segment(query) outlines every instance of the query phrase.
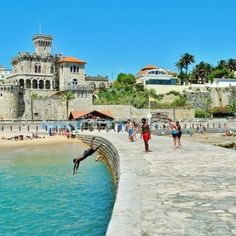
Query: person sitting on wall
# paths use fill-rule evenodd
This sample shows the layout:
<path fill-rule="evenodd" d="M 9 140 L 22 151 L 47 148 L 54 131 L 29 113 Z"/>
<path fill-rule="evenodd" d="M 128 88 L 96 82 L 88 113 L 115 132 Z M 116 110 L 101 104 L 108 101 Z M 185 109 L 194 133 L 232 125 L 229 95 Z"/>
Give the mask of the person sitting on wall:
<path fill-rule="evenodd" d="M 73 175 L 77 174 L 77 173 L 79 166 L 80 162 L 82 161 L 93 154 L 94 153 L 102 146 L 102 144 L 95 148 L 93 146 L 93 142 L 95 138 L 94 136 L 91 141 L 90 148 L 84 151 L 85 152 L 77 157 L 78 158 L 73 159 L 74 165 L 73 171 Z"/>

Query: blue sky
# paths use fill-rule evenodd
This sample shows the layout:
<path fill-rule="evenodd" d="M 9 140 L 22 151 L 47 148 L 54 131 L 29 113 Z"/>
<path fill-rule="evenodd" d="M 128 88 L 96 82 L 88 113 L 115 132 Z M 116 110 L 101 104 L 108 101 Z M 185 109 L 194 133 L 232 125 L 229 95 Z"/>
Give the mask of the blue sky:
<path fill-rule="evenodd" d="M 179 57 L 186 52 L 193 54 L 197 63 L 203 60 L 214 65 L 221 59 L 236 58 L 236 18 L 235 14 L 236 4 L 235 0 L 153 0 L 69 0 L 65 1 L 45 0 L 36 1 L 24 0 L 0 0 L 0 20 L 1 24 L 0 49 L 0 64 L 11 69 L 10 59 L 15 56 L 21 51 L 33 52 L 32 35 L 39 33 L 39 25 L 41 21 L 41 33 L 50 34 L 54 36 L 53 47 L 53 53 L 62 53 L 66 56 L 73 56 L 87 61 L 86 73 L 90 75 L 108 75 L 110 79 L 114 79 L 119 72 L 136 74 L 140 68 L 148 64 L 153 64 L 176 71 L 175 64 Z"/>

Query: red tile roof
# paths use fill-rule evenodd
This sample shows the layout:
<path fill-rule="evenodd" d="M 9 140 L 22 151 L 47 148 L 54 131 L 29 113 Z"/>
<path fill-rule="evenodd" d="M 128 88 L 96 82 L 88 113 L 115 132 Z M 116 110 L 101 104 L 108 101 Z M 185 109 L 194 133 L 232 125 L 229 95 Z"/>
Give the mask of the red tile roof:
<path fill-rule="evenodd" d="M 104 111 L 90 110 L 91 111 L 85 110 L 87 111 L 74 111 L 70 113 L 70 119 L 78 119 L 83 118 L 83 117 L 88 115 L 92 113 L 94 113 L 97 115 L 95 116 L 100 116 L 109 118 L 114 119 L 114 117 L 112 113 L 113 112 L 108 111 Z"/>
<path fill-rule="evenodd" d="M 82 64 L 86 64 L 86 62 L 81 60 L 74 57 L 63 57 L 60 59 L 60 63 L 67 62 L 77 63 Z"/>

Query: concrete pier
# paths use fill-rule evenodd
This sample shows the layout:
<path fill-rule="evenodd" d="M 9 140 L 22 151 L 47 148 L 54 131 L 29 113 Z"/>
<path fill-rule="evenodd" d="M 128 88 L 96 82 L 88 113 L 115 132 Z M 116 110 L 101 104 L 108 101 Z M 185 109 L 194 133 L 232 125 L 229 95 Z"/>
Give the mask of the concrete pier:
<path fill-rule="evenodd" d="M 201 236 L 210 235 L 215 236 L 236 235 L 236 151 L 206 144 L 190 142 L 183 139 L 182 143 L 183 147 L 178 149 L 173 148 L 171 137 L 166 137 L 152 136 L 150 143 L 150 148 L 153 152 L 145 153 L 143 143 L 139 136 L 136 142 L 129 142 L 126 133 L 102 132 L 85 132 L 89 134 L 102 137 L 110 141 L 118 152 L 120 164 L 120 171 L 118 188 L 116 201 L 114 207 L 112 217 L 107 232 L 107 236 L 134 236 L 138 235 L 147 236 L 157 236 L 161 235 L 180 236 L 184 235 L 189 236 Z"/>

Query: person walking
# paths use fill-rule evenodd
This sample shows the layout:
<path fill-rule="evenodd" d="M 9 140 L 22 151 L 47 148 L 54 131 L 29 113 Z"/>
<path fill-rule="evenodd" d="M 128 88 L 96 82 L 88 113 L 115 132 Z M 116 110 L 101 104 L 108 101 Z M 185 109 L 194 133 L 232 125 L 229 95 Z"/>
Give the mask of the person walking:
<path fill-rule="evenodd" d="M 170 130 L 171 128 L 171 132 L 173 139 L 174 147 L 177 148 L 179 147 L 178 131 L 176 124 L 170 119 L 167 119 L 169 126 Z"/>
<path fill-rule="evenodd" d="M 181 143 L 182 129 L 180 125 L 179 121 L 177 121 L 176 124 L 178 132 L 177 136 L 179 140 L 179 146 L 182 146 Z"/>
<path fill-rule="evenodd" d="M 145 148 L 145 152 L 150 152 L 149 148 L 149 144 L 148 143 L 151 138 L 151 133 L 150 128 L 146 119 L 144 118 L 140 121 L 142 122 L 141 131 L 141 139 L 142 137 L 144 142 Z"/>

